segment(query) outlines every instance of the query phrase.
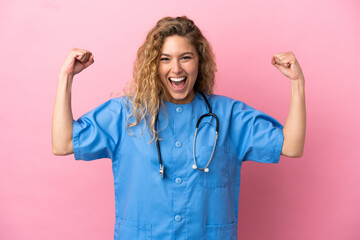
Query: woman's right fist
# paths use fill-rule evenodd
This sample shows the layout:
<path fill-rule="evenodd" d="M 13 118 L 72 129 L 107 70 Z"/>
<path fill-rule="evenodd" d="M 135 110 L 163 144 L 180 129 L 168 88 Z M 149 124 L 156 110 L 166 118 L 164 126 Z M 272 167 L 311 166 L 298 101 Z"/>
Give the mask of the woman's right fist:
<path fill-rule="evenodd" d="M 60 73 L 65 74 L 73 76 L 77 74 L 89 66 L 93 63 L 94 63 L 94 58 L 91 52 L 83 49 L 79 49 L 75 48 L 70 51 L 70 52 L 65 61 L 62 67 Z"/>

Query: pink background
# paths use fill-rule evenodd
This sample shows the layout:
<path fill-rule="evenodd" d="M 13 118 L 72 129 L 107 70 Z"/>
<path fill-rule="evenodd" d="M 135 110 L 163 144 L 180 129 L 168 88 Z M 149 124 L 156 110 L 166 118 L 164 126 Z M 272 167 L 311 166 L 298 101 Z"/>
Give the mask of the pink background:
<path fill-rule="evenodd" d="M 95 57 L 95 63 L 76 77 L 73 87 L 73 113 L 75 119 L 108 99 L 112 91 L 120 91 L 131 78 L 132 66 L 137 49 L 143 41 L 147 32 L 160 17 L 186 15 L 194 20 L 212 44 L 218 65 L 216 93 L 239 99 L 285 123 L 289 107 L 290 83 L 270 62 L 272 55 L 284 51 L 293 51 L 301 64 L 306 78 L 307 132 L 304 156 L 300 159 L 281 157 L 280 164 L 276 165 L 248 162 L 243 165 L 239 220 L 239 240 L 306 240 L 319 239 L 336 240 L 340 239 L 355 240 L 360 239 L 360 113 L 359 109 L 360 71 L 360 1 L 308 0 L 283 1 L 279 0 L 214 1 L 198 1 L 194 0 L 122 1 L 109 0 L 99 1 L 72 0 L 50 1 L 43 0 L 23 1 L 0 1 L 0 124 L 1 128 L 0 193 L 0 239 L 9 240 L 35 239 L 40 240 L 81 239 L 87 240 L 112 239 L 115 218 L 111 162 L 105 159 L 91 162 L 75 161 L 73 155 L 62 157 L 53 156 L 51 148 L 51 123 L 59 70 L 69 51 L 74 47 L 91 50 Z"/>

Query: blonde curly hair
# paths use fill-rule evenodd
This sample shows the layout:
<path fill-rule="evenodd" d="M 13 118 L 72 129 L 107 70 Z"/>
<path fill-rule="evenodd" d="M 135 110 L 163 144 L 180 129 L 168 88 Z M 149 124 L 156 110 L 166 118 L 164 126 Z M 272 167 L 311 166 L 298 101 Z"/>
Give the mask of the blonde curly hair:
<path fill-rule="evenodd" d="M 193 22 L 185 16 L 173 18 L 171 17 L 165 17 L 159 20 L 154 28 L 150 30 L 144 42 L 137 52 L 137 57 L 134 64 L 133 71 L 133 80 L 130 84 L 130 88 L 125 91 L 130 101 L 132 110 L 127 121 L 127 128 L 130 135 L 130 128 L 135 126 L 144 121 L 148 125 L 150 133 L 152 137 L 151 142 L 158 139 L 158 133 L 155 129 L 154 126 L 159 109 L 163 104 L 165 88 L 160 79 L 158 72 L 159 61 L 163 44 L 166 37 L 176 35 L 188 38 L 195 48 L 199 56 L 199 69 L 197 79 L 194 87 L 195 91 L 211 94 L 213 91 L 216 68 L 215 59 L 210 44 L 203 35 L 200 30 Z"/>

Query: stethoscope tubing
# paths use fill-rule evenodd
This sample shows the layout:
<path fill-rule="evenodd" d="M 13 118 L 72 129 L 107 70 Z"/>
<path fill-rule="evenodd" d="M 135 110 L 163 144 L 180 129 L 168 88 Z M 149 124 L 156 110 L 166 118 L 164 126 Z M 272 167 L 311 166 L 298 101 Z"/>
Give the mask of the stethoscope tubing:
<path fill-rule="evenodd" d="M 201 116 L 198 120 L 196 125 L 196 129 L 194 135 L 193 153 L 194 165 L 191 167 L 194 169 L 205 172 L 209 172 L 209 168 L 208 167 L 213 157 L 215 150 L 218 138 L 219 132 L 219 120 L 216 114 L 213 113 L 212 110 L 211 106 L 208 100 L 205 95 L 201 92 L 200 93 L 206 102 L 206 104 L 209 110 L 209 112 Z M 214 146 L 210 157 L 209 160 L 204 168 L 200 168 L 197 166 L 195 149 L 196 145 L 196 140 L 197 134 L 201 120 L 205 117 L 209 117 L 207 116 L 214 117 L 216 121 L 216 128 Z M 157 150 L 159 162 L 160 169 L 159 172 L 162 176 L 163 179 L 164 175 L 164 166 L 162 163 L 161 151 L 160 146 L 158 139 L 157 125 L 159 112 L 158 112 L 155 119 L 154 128 L 157 134 L 156 140 Z M 159 110 L 160 112 L 160 108 L 159 106 Z"/>

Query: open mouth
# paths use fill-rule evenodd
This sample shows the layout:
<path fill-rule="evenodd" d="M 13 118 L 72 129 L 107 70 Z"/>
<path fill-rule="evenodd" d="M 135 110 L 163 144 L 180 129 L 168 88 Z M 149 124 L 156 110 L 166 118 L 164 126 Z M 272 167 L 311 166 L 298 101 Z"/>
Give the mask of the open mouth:
<path fill-rule="evenodd" d="M 180 90 L 185 86 L 187 79 L 187 77 L 171 77 L 167 79 L 171 82 L 170 83 L 175 90 Z"/>

